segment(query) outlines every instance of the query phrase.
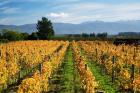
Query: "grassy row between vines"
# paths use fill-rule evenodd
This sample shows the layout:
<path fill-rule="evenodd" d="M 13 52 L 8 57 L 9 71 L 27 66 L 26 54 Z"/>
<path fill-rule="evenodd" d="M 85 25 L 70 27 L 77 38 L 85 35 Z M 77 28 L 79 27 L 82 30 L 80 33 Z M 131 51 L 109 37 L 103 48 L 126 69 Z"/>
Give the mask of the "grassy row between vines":
<path fill-rule="evenodd" d="M 85 55 L 86 61 L 86 62 L 88 66 L 94 75 L 96 80 L 99 84 L 99 89 L 97 90 L 102 92 L 109 93 L 116 93 L 117 91 L 117 87 L 114 86 L 111 82 L 111 77 L 107 75 L 103 75 L 101 72 L 101 68 L 96 64 L 96 62 L 89 58 L 86 54 L 84 50 L 80 48 L 80 45 L 79 48 L 81 49 L 81 53 L 84 57 Z"/>

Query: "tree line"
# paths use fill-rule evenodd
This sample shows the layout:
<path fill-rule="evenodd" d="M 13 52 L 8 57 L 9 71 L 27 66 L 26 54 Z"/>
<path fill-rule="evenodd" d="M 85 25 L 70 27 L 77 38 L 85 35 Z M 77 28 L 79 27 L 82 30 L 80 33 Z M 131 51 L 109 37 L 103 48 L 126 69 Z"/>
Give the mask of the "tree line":
<path fill-rule="evenodd" d="M 76 37 L 89 38 L 99 38 L 103 39 L 107 38 L 108 34 L 106 32 L 100 33 L 95 34 L 94 32 L 89 34 L 88 33 L 76 34 L 68 34 L 65 36 L 70 37 Z"/>
<path fill-rule="evenodd" d="M 0 33 L 0 41 L 3 42 L 13 41 L 24 40 L 44 40 L 49 39 L 55 35 L 53 34 L 55 34 L 53 29 L 52 22 L 45 17 L 41 17 L 43 18 L 40 20 L 39 19 L 36 26 L 37 30 L 37 31 L 30 34 L 26 33 L 21 33 L 17 31 L 9 29 L 3 29 Z"/>
<path fill-rule="evenodd" d="M 39 19 L 36 25 L 37 30 L 36 32 L 32 32 L 31 34 L 26 33 L 22 33 L 14 30 L 8 29 L 3 29 L 0 33 L 0 41 L 3 42 L 13 41 L 24 40 L 45 40 L 52 39 L 56 38 L 57 40 L 57 37 L 54 37 L 55 33 L 53 29 L 53 26 L 51 21 L 45 17 L 41 17 L 43 18 L 40 20 Z M 76 37 L 84 38 L 88 38 L 90 37 L 95 38 L 99 38 L 103 39 L 107 38 L 107 33 L 100 33 L 96 34 L 94 33 L 86 34 L 88 33 L 83 33 L 81 34 L 68 34 L 63 37 L 63 38 L 67 37 L 68 38 L 78 38 Z"/>

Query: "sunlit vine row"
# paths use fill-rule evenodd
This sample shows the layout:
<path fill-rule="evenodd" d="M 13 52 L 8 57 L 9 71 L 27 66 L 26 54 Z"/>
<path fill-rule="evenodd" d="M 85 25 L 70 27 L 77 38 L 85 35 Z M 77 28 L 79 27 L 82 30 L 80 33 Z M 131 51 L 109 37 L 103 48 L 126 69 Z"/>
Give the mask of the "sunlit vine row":
<path fill-rule="evenodd" d="M 40 63 L 44 61 L 44 58 L 56 51 L 62 44 L 64 42 L 54 41 L 21 41 L 19 42 L 13 42 L 5 44 L 1 44 L 0 47 L 0 90 L 1 90 L 8 87 L 6 86 L 14 82 L 12 81 L 15 80 L 16 82 L 18 78 L 19 80 L 19 75 L 22 71 L 23 70 L 27 71 L 26 69 L 34 68 L 35 67 Z"/>
<path fill-rule="evenodd" d="M 44 62 L 42 64 L 40 72 L 38 69 L 35 73 L 34 73 L 32 77 L 27 78 L 23 80 L 21 84 L 20 84 L 18 89 L 17 92 L 18 93 L 36 93 L 47 92 L 48 90 L 49 83 L 49 79 L 54 71 L 57 70 L 58 67 L 61 63 L 63 59 L 68 46 L 69 46 L 69 42 L 63 42 L 63 45 L 61 49 L 50 56 L 48 60 L 48 58 L 44 60 Z"/>
<path fill-rule="evenodd" d="M 124 90 L 133 89 L 135 91 L 140 92 L 140 58 L 140 48 L 138 45 L 137 47 L 133 45 L 121 45 L 117 46 L 107 42 L 91 41 L 80 41 L 79 43 L 82 49 L 86 51 L 87 55 L 91 58 L 99 65 L 100 65 L 101 69 L 103 69 L 102 73 L 103 72 L 112 76 L 112 74 L 114 74 L 113 76 L 114 80 L 119 86 L 120 88 Z M 132 68 L 132 66 L 134 67 L 136 68 Z M 134 69 L 134 74 L 133 72 Z"/>
<path fill-rule="evenodd" d="M 76 42 L 72 42 L 72 45 L 74 53 L 74 58 L 76 62 L 76 66 L 80 75 L 80 78 L 84 88 L 86 91 L 86 93 L 95 93 L 96 91 L 96 89 L 98 85 L 95 79 L 95 78 L 90 70 L 87 65 L 83 56 L 81 56 L 79 48 Z"/>

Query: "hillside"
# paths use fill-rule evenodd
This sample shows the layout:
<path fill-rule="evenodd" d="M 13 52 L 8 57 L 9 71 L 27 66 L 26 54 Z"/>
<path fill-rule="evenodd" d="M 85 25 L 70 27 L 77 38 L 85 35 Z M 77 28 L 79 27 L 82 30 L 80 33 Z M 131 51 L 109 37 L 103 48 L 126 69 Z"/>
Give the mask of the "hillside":
<path fill-rule="evenodd" d="M 54 29 L 56 34 L 75 34 L 86 33 L 90 33 L 94 32 L 95 33 L 108 32 L 110 34 L 118 34 L 120 32 L 139 32 L 140 30 L 140 20 L 136 20 L 138 21 L 124 21 L 110 22 L 96 21 L 88 22 L 84 22 L 79 24 L 63 23 L 53 23 Z M 27 24 L 23 25 L 18 25 L 20 26 L 12 25 L 0 25 L 0 29 L 8 28 L 10 29 L 14 29 L 24 32 L 30 33 L 34 31 L 36 31 L 36 24 Z"/>

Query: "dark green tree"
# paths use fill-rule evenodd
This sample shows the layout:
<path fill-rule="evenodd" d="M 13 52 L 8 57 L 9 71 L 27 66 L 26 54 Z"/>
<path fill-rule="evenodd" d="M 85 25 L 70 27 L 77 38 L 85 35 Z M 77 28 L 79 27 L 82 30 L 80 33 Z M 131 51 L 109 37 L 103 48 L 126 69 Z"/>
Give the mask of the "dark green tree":
<path fill-rule="evenodd" d="M 38 36 L 36 32 L 33 32 L 32 34 L 28 36 L 28 39 L 31 40 L 38 40 Z"/>
<path fill-rule="evenodd" d="M 98 33 L 97 36 L 98 38 L 103 39 L 107 38 L 108 34 L 105 32 L 103 33 Z"/>
<path fill-rule="evenodd" d="M 29 34 L 27 33 L 21 33 L 21 36 L 22 40 L 27 40 L 29 36 Z"/>
<path fill-rule="evenodd" d="M 94 37 L 95 39 L 95 35 L 96 36 L 94 32 L 92 33 L 90 33 L 90 37 Z"/>
<path fill-rule="evenodd" d="M 89 34 L 85 33 L 82 33 L 82 37 L 86 38 L 89 37 Z"/>
<path fill-rule="evenodd" d="M 0 32 L 0 39 L 2 39 L 2 34 Z"/>
<path fill-rule="evenodd" d="M 22 40 L 21 35 L 19 32 L 13 30 L 7 29 L 3 29 L 2 32 L 2 39 L 6 39 L 10 41 Z"/>
<path fill-rule="evenodd" d="M 54 32 L 53 27 L 51 21 L 46 18 L 47 17 L 42 17 L 42 20 L 39 20 L 37 24 L 37 30 L 38 30 L 37 34 L 39 37 L 39 39 L 44 39 L 42 40 L 49 39 L 53 36 L 54 36 L 55 33 Z"/>

